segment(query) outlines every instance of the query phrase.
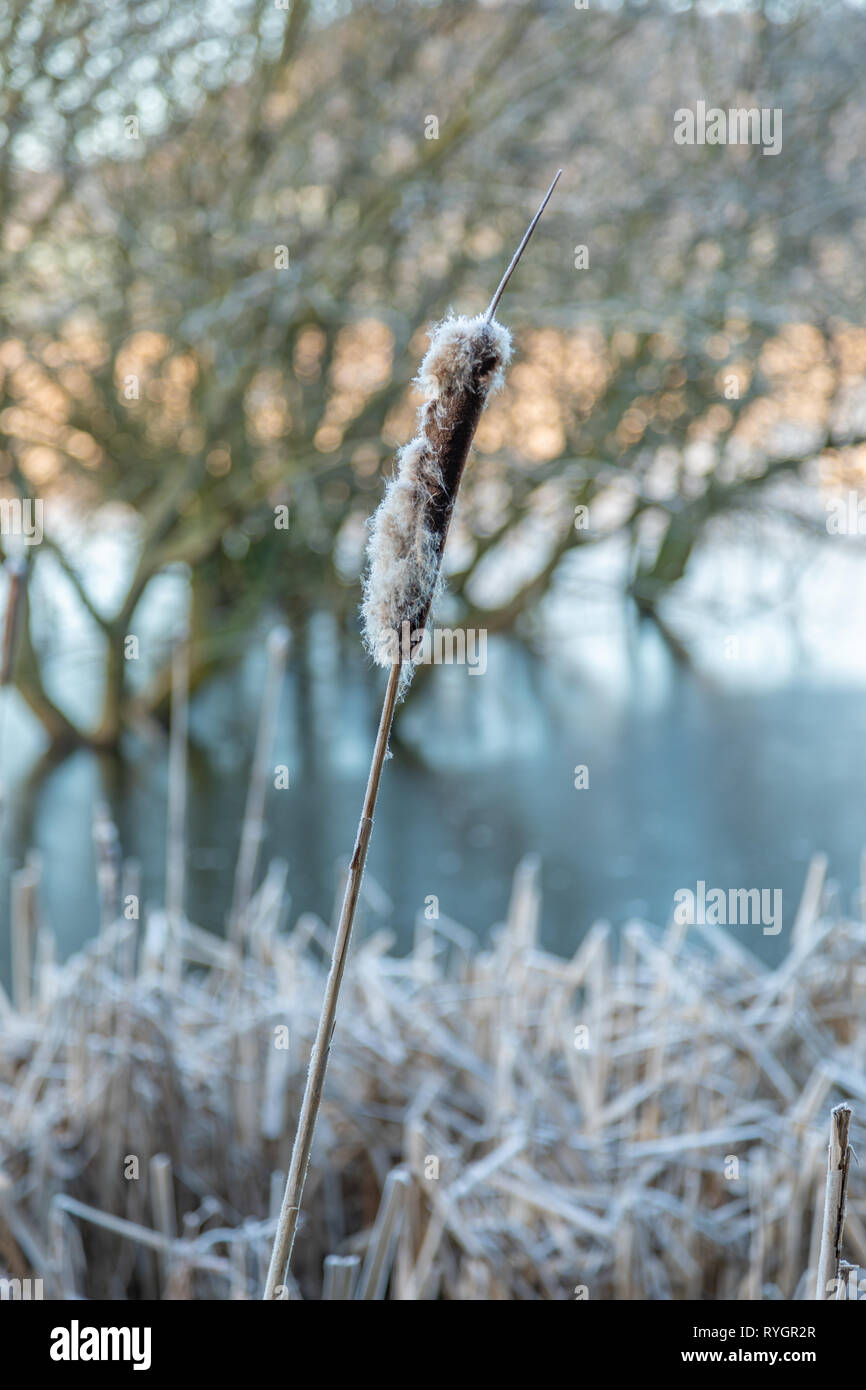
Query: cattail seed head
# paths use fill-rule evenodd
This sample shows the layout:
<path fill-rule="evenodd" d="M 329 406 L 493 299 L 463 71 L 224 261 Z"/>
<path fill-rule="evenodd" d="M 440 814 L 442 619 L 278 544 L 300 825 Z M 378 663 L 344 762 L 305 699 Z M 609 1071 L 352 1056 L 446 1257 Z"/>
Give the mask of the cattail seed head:
<path fill-rule="evenodd" d="M 387 484 L 385 496 L 373 518 L 367 551 L 369 563 L 362 609 L 366 645 L 376 664 L 387 666 L 416 654 L 440 581 L 442 557 L 457 494 L 475 430 L 489 395 L 501 386 L 511 353 L 511 334 L 494 319 L 481 315 L 474 318 L 449 317 L 436 327 L 416 381 L 429 397 L 419 412 L 419 431 L 399 452 L 397 472 Z M 402 635 L 407 631 L 418 635 L 411 653 L 403 650 Z"/>

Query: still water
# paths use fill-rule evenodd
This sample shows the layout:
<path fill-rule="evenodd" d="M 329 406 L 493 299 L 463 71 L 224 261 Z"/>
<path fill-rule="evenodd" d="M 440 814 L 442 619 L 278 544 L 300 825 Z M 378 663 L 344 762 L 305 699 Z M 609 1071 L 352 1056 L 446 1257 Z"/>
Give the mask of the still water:
<path fill-rule="evenodd" d="M 678 889 L 781 889 L 784 929 L 772 937 L 758 924 L 732 928 L 750 948 L 771 961 L 785 951 L 809 857 L 826 850 L 839 902 L 847 910 L 857 894 L 866 827 L 866 711 L 861 557 L 847 551 L 819 555 L 797 597 L 795 620 L 780 605 L 755 605 L 752 583 L 747 618 L 730 606 L 713 612 L 720 572 L 700 567 L 670 613 L 696 653 L 695 669 L 678 665 L 654 624 L 640 624 L 616 595 L 617 556 L 574 563 L 552 596 L 532 645 L 490 636 L 484 675 L 470 676 L 465 666 L 431 667 L 400 710 L 393 757 L 386 767 L 370 855 L 366 926 L 389 924 L 402 947 L 410 943 L 415 916 L 434 895 L 441 912 L 481 935 L 504 917 L 513 868 L 528 851 L 541 856 L 544 895 L 543 940 L 556 951 L 570 953 L 593 920 L 638 917 L 662 925 L 670 918 Z M 109 802 L 126 854 L 140 860 L 144 903 L 162 903 L 165 858 L 166 748 L 160 738 L 133 740 L 123 764 L 80 751 L 53 768 L 39 770 L 40 734 L 13 693 L 3 719 L 7 798 L 2 833 L 0 973 L 8 979 L 8 874 L 34 846 L 44 861 L 42 907 L 64 957 L 78 948 L 97 928 L 97 901 L 91 825 L 94 803 Z M 282 691 L 272 762 L 289 768 L 290 786 L 269 791 L 261 866 L 277 855 L 289 864 L 290 916 L 310 910 L 330 920 L 342 867 L 352 848 L 383 684 L 352 638 L 338 634 L 324 615 L 293 645 Z M 186 909 L 190 918 L 219 933 L 224 930 L 264 672 L 261 642 L 232 675 L 222 678 L 194 701 L 191 722 Z M 729 549 L 725 574 L 741 572 Z"/>

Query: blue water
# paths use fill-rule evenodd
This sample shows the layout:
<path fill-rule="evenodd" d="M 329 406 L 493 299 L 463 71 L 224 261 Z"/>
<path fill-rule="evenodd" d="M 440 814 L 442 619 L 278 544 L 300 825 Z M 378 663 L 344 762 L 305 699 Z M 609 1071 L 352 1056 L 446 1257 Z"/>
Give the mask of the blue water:
<path fill-rule="evenodd" d="M 514 866 L 530 850 L 541 855 L 544 896 L 542 939 L 558 952 L 569 953 L 593 921 L 604 916 L 617 925 L 635 915 L 663 925 L 671 915 L 677 890 L 696 886 L 782 889 L 784 926 L 778 937 L 765 935 L 760 924 L 733 927 L 739 938 L 770 961 L 785 950 L 807 863 L 814 852 L 827 851 L 841 904 L 848 908 L 857 890 L 865 821 L 866 700 L 860 690 L 797 680 L 770 690 L 728 688 L 675 665 L 652 626 L 632 632 L 617 695 L 554 657 L 542 658 L 514 640 L 490 639 L 486 674 L 471 678 L 464 666 L 434 668 L 399 711 L 393 757 L 386 767 L 370 855 L 366 926 L 389 924 L 401 945 L 409 944 L 414 917 L 435 894 L 440 911 L 481 935 L 504 916 Z M 262 865 L 275 855 L 288 860 L 292 915 L 308 909 L 330 919 L 342 867 L 353 843 L 383 682 L 365 663 L 354 640 L 337 638 L 324 620 L 292 656 L 283 687 L 272 761 L 290 768 L 290 788 L 270 791 Z M 141 861 L 145 902 L 162 902 L 165 847 L 166 760 L 162 743 L 138 743 L 124 764 L 80 752 L 29 782 L 24 773 L 11 786 L 3 834 L 2 901 L 6 919 L 8 870 L 34 845 L 44 859 L 43 908 L 65 957 L 96 930 L 97 904 L 91 829 L 92 805 L 101 798 L 111 804 L 125 852 Z M 257 649 L 233 676 L 221 680 L 195 703 L 192 722 L 186 904 L 189 917 L 218 932 L 224 928 L 262 680 L 264 655 Z M 578 765 L 588 768 L 589 787 L 576 790 L 573 776 Z M 8 935 L 4 919 L 0 949 L 7 975 Z"/>

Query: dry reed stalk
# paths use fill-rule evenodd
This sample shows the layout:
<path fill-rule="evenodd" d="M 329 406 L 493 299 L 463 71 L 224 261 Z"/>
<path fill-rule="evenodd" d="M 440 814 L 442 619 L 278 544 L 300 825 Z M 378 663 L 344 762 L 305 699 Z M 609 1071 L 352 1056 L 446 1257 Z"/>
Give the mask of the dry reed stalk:
<path fill-rule="evenodd" d="M 20 1012 L 29 1011 L 33 1005 L 35 952 L 38 933 L 38 892 L 40 877 L 38 861 L 31 857 L 29 862 L 11 875 L 11 939 L 12 961 L 12 1000 L 15 1008 Z"/>
<path fill-rule="evenodd" d="M 109 1232 L 138 1243 L 161 1254 L 166 1254 L 170 1246 L 166 1236 L 160 1232 L 89 1206 L 65 1194 L 58 1194 L 54 1199 L 54 1206 L 61 1211 L 97 1226 Z"/>
<path fill-rule="evenodd" d="M 857 1257 L 859 1265 L 863 1265 L 866 1260 L 866 1226 L 857 1211 L 849 1204 L 846 1216 L 845 1233 L 849 1247 Z"/>
<path fill-rule="evenodd" d="M 46 1011 L 52 1003 L 55 979 L 57 946 L 54 934 L 41 919 L 38 923 L 34 956 L 34 1002 L 37 1010 Z"/>
<path fill-rule="evenodd" d="M 825 854 L 821 853 L 813 856 L 809 864 L 800 902 L 796 914 L 792 932 L 795 943 L 808 938 L 819 918 L 824 895 L 828 860 Z"/>
<path fill-rule="evenodd" d="M 188 634 L 184 631 L 176 640 L 172 656 L 171 697 L 171 722 L 169 738 L 168 777 L 168 800 L 166 830 L 166 884 L 165 893 L 167 934 L 164 966 L 167 976 L 174 987 L 179 983 L 179 950 L 178 943 L 184 907 L 186 851 L 187 747 L 189 700 L 190 658 Z"/>
<path fill-rule="evenodd" d="M 321 1100 L 342 981 L 372 828 L 374 811 L 404 667 L 415 659 L 439 582 L 442 558 L 459 486 L 474 434 L 490 391 L 500 383 L 502 366 L 510 354 L 510 336 L 494 319 L 502 293 L 561 175 L 560 169 L 531 222 L 482 319 L 447 319 L 435 332 L 421 372 L 434 394 L 422 411 L 422 430 L 401 453 L 400 468 L 376 516 L 371 537 L 371 570 L 365 587 L 364 614 L 366 641 L 377 663 L 390 668 L 364 802 L 348 876 L 319 1026 L 310 1059 L 308 1074 L 264 1297 L 267 1301 L 280 1297 L 289 1268 L 315 1126 Z M 411 638 L 408 651 L 400 645 L 408 627 Z"/>
<path fill-rule="evenodd" d="M 386 1285 L 390 1274 L 404 1213 L 407 1194 L 411 1184 L 411 1177 L 405 1169 L 398 1168 L 391 1171 L 386 1178 L 378 1213 L 368 1246 L 357 1289 L 356 1299 L 367 1301 L 381 1301 L 384 1297 Z"/>
<path fill-rule="evenodd" d="M 485 1134 L 470 1118 L 482 1116 L 492 1074 L 496 1038 L 485 1038 L 492 967 L 475 955 L 462 1006 L 455 1016 L 453 980 L 436 960 L 436 978 L 419 989 L 412 961 L 391 961 L 365 944 L 350 966 L 341 1009 L 353 1040 L 335 1059 L 330 1123 L 340 1184 L 351 1193 L 354 1174 L 381 1168 L 384 1150 L 410 1165 L 420 1203 L 412 1248 L 426 1247 L 417 1289 L 428 1298 L 443 1284 L 448 1297 L 462 1284 L 453 1262 L 484 1261 L 507 1297 L 561 1297 L 574 1267 L 598 1296 L 684 1297 L 687 1289 L 706 1298 L 745 1293 L 745 1255 L 758 1234 L 759 1211 L 749 1211 L 749 1189 L 721 1186 L 716 1178 L 723 1155 L 738 1148 L 746 1117 L 753 1120 L 749 1157 L 763 1144 L 769 1163 L 765 1193 L 786 1192 L 804 1160 L 799 1140 L 767 1148 L 768 1136 L 793 1134 L 792 1110 L 763 1082 L 752 1052 L 738 1050 L 737 1021 L 762 992 L 760 980 L 742 999 L 744 977 L 717 958 L 709 973 L 697 957 L 680 963 L 715 999 L 737 1001 L 722 1019 L 709 1019 L 708 1057 L 717 1032 L 726 1042 L 710 1059 L 703 1089 L 694 1087 L 694 1002 L 678 985 L 671 993 L 670 1062 L 665 1136 L 675 1141 L 661 1157 L 637 1156 L 627 1140 L 639 1135 L 637 1108 L 613 1113 L 625 1065 L 636 1049 L 612 1051 L 601 1135 L 586 1135 L 581 1102 L 540 1034 L 530 1027 L 551 994 L 553 957 L 528 965 L 520 1001 L 523 1062 L 513 1073 L 521 1112 L 529 1109 L 549 1143 L 522 1148 L 513 1134 Z M 226 1077 L 235 1075 L 237 1029 L 223 1006 L 237 986 L 230 959 L 214 958 L 210 983 L 191 973 L 149 1059 L 155 996 L 145 980 L 136 981 L 127 1005 L 143 1092 L 133 1106 L 149 1098 L 147 1116 L 133 1125 L 146 1134 L 161 1123 L 165 1078 L 183 1078 L 182 1110 L 172 1112 L 177 1169 L 201 1191 L 218 1192 L 240 1214 L 243 1198 L 223 1185 L 239 1167 L 265 1191 L 273 1162 L 271 1145 L 242 1146 Z M 101 1035 L 108 1011 L 96 1005 L 114 956 L 102 949 L 98 972 L 63 967 L 59 1000 L 82 1001 L 90 1032 L 86 1086 L 68 1094 L 68 1052 L 39 1065 L 47 1113 L 57 1115 L 66 1173 L 71 1163 L 68 1128 L 80 1111 L 87 1131 L 130 1123 L 121 1112 L 105 1117 L 103 1097 L 123 1061 Z M 253 1018 L 257 998 L 268 1017 L 288 1017 L 299 1047 L 312 1032 L 308 996 L 319 993 L 320 972 L 282 939 L 275 944 L 280 970 L 257 972 L 252 961 L 244 972 L 241 1017 Z M 163 1296 L 218 1297 L 210 1277 L 239 1293 L 239 1257 L 206 1267 L 213 1235 L 206 1230 L 190 1249 L 173 1249 L 173 1265 L 188 1264 L 194 1282 L 182 1290 L 176 1277 Z M 130 1183 L 86 1183 L 87 1164 L 72 1190 L 143 1227 L 151 1224 Z M 811 1057 L 795 1022 L 788 1037 L 773 1023 L 775 1049 L 790 1050 L 799 1085 L 805 1092 L 811 1067 L 827 1062 L 837 1071 L 844 1055 L 842 1041 Z M 40 1247 L 38 1142 L 34 1131 L 15 1140 L 30 1147 L 27 1189 L 21 1191 L 22 1237 Z M 403 1055 L 381 1049 L 366 1017 L 375 987 L 398 1016 Z M 305 1281 L 341 1238 L 322 1231 L 322 1184 L 317 1184 L 311 1235 L 318 1249 L 304 1248 Z M 762 1278 L 781 1287 L 782 1225 L 766 1208 Z M 653 1056 L 654 972 L 665 969 L 661 955 L 647 958 L 648 984 L 640 1025 L 642 1059 Z M 835 938 L 836 961 L 863 949 L 863 937 L 845 923 Z M 610 1036 L 618 1037 L 632 1004 L 609 993 Z M 431 1152 L 442 1156 L 441 1181 L 426 1183 L 418 1162 Z M 78 1288 L 86 1293 L 103 1274 L 104 1237 L 87 1278 Z M 515 1255 L 501 1266 L 489 1240 L 498 1229 Z M 184 960 L 194 964 L 199 954 L 195 934 L 183 929 Z M 705 1138 L 700 1149 L 675 1144 L 682 1129 Z M 622 1227 L 620 1265 L 608 1263 L 615 1231 Z M 274 1221 L 258 1226 L 256 1250 L 273 1237 Z M 384 1100 L 391 1116 L 358 1126 L 359 1115 L 374 1116 Z M 223 1237 L 253 1249 L 253 1238 L 239 1229 Z M 457 1037 L 475 1064 L 464 1069 L 453 1046 Z M 825 987 L 820 976 L 808 984 L 820 1009 Z M 29 1028 L 37 1052 L 45 1039 L 35 1019 Z M 214 1132 L 200 1126 L 208 1114 L 220 1115 Z M 712 1088 L 725 1087 L 721 1111 L 712 1101 Z M 0 1062 L 20 1056 L 20 1037 Z M 7 1118 L 0 1092 L 0 1144 Z M 125 1241 L 118 1255 L 124 1261 L 136 1246 Z M 524 1260 L 538 1268 L 529 1287 Z M 560 962 L 563 983 L 570 978 L 571 963 Z M 401 1287 L 403 1297 L 413 1293 L 408 1276 Z M 407 1124 L 417 1096 L 417 1124 Z M 506 1202 L 519 1214 L 502 1219 Z M 192 1232 L 184 1213 L 184 1240 Z"/>
<path fill-rule="evenodd" d="M 242 947 L 244 920 L 250 904 L 258 859 L 265 826 L 264 813 L 270 770 L 269 763 L 275 730 L 280 690 L 288 651 L 288 631 L 278 626 L 269 635 L 267 645 L 267 666 L 240 841 L 229 921 L 229 938 Z"/>
<path fill-rule="evenodd" d="M 151 1192 L 151 1204 L 154 1226 L 164 1237 L 166 1242 L 165 1251 L 160 1255 L 161 1279 L 164 1287 L 168 1282 L 172 1271 L 168 1251 L 177 1238 L 177 1223 L 173 1182 L 173 1171 L 171 1158 L 165 1154 L 157 1154 L 151 1158 L 149 1166 L 149 1176 Z"/>
<path fill-rule="evenodd" d="M 8 578 L 7 598 L 0 652 L 0 697 L 2 701 L 0 708 L 0 752 L 2 745 L 8 696 L 5 692 L 12 682 L 14 673 L 21 614 L 25 592 L 27 570 L 25 561 L 17 556 L 9 556 L 4 565 Z M 0 804 L 4 798 L 4 787 L 0 781 Z"/>
<path fill-rule="evenodd" d="M 139 862 L 134 859 L 126 859 L 122 861 L 120 892 L 120 898 L 122 917 L 125 932 L 118 944 L 117 966 L 119 973 L 125 981 L 131 981 L 135 974 L 138 949 L 141 894 L 141 871 Z M 127 908 L 134 914 L 127 917 Z"/>
<path fill-rule="evenodd" d="M 13 676 L 18 632 L 18 624 L 25 590 L 26 574 L 26 563 L 18 557 L 8 557 L 5 566 L 8 576 L 7 602 L 3 628 L 2 647 L 0 651 L 0 689 L 10 684 Z"/>
<path fill-rule="evenodd" d="M 361 1259 L 355 1255 L 344 1256 L 330 1255 L 325 1257 L 322 1300 L 347 1301 L 353 1299 Z"/>
<path fill-rule="evenodd" d="M 61 1208 L 52 1206 L 49 1220 L 49 1231 L 52 1269 L 54 1273 L 58 1297 L 64 1301 L 77 1298 L 80 1273 L 83 1263 L 81 1245 L 71 1219 Z"/>
<path fill-rule="evenodd" d="M 762 1297 L 765 1256 L 765 1220 L 767 1188 L 765 1161 L 760 1148 L 750 1166 L 748 1175 L 750 1208 L 756 1215 L 756 1219 L 752 1222 L 749 1272 L 747 1282 L 747 1297 L 752 1301 L 760 1301 Z"/>
<path fill-rule="evenodd" d="M 351 933 L 373 821 L 373 816 L 396 703 L 401 672 L 400 663 L 394 663 L 388 682 L 357 837 L 348 875 L 343 906 L 319 1023 L 310 1059 L 306 1084 L 264 1297 L 269 1300 L 283 1297 L 317 1115 L 319 1108 L 335 1021 L 337 1002 L 348 955 Z"/>
<path fill-rule="evenodd" d="M 836 1291 L 834 1297 L 835 1301 L 845 1301 L 849 1296 L 849 1288 L 853 1288 L 854 1292 L 850 1296 L 854 1298 L 858 1298 L 857 1287 L 859 1272 L 859 1267 L 844 1260 L 840 1260 Z"/>
<path fill-rule="evenodd" d="M 120 909 L 121 875 L 121 858 L 117 828 L 111 818 L 109 807 L 101 802 L 94 807 L 92 832 L 96 861 L 97 883 L 100 911 L 100 930 L 104 932 L 117 919 Z"/>
<path fill-rule="evenodd" d="M 285 1131 L 289 1079 L 293 1070 L 293 1061 L 289 1048 L 281 1048 L 271 1045 L 268 1050 L 265 1072 L 263 1101 L 260 1110 L 260 1125 L 263 1138 L 276 1142 Z M 285 1173 L 280 1181 L 280 1194 L 285 1182 Z M 279 1212 L 279 1204 L 275 1215 Z"/>
<path fill-rule="evenodd" d="M 285 1173 L 279 1170 L 275 1170 L 270 1174 L 269 1201 L 268 1209 L 271 1218 L 275 1224 L 278 1220 L 286 1177 Z"/>
<path fill-rule="evenodd" d="M 235 1082 L 235 1108 L 237 1128 L 244 1144 L 253 1145 L 258 1134 L 262 1109 L 259 1099 L 258 1088 L 259 1069 L 258 1062 L 258 1041 L 253 1026 L 239 1024 L 236 1035 L 237 1068 Z"/>
<path fill-rule="evenodd" d="M 329 1069 L 328 1180 L 308 1184 L 309 1225 L 295 1250 L 298 1283 L 286 1279 L 288 1297 L 317 1297 L 325 1256 L 384 1253 L 388 1299 L 447 1298 L 570 1299 L 579 1280 L 595 1299 L 734 1299 L 748 1296 L 814 1298 L 824 1211 L 817 1181 L 827 1137 L 817 1129 L 829 1087 L 866 1100 L 865 923 L 840 918 L 818 952 L 803 956 L 794 994 L 788 966 L 758 968 L 719 937 L 682 945 L 675 960 L 642 932 L 632 930 L 632 983 L 613 989 L 618 963 L 600 930 L 567 961 L 532 946 L 521 957 L 512 1023 L 521 1041 L 509 1080 L 519 1123 L 485 1120 L 499 1051 L 502 945 L 455 962 L 436 949 L 422 973 L 412 959 L 384 955 L 380 937 L 363 942 L 348 963 L 339 1008 L 348 1043 L 334 1054 Z M 236 1101 L 240 1034 L 287 1022 L 296 1065 L 284 1074 L 288 1108 L 295 1111 L 304 1085 L 296 1062 L 314 1039 L 326 970 L 308 945 L 309 924 L 276 934 L 277 902 L 262 902 L 273 959 L 265 963 L 251 950 L 240 973 L 235 952 L 184 920 L 180 931 L 181 988 L 171 995 L 162 975 L 126 975 L 117 924 L 56 970 L 50 1014 L 34 1010 L 0 1019 L 0 1277 L 46 1277 L 46 1295 L 110 1299 L 255 1297 L 265 1284 L 284 1183 L 274 1140 L 241 1134 Z M 177 1210 L 174 1226 L 152 1208 L 149 1183 L 125 1181 L 116 1154 L 171 1152 Z M 385 1179 L 397 1164 L 410 1173 L 395 1258 L 373 1226 L 359 1234 L 352 1221 L 372 1200 L 386 1210 Z M 866 1199 L 852 1181 L 844 1229 L 847 1259 L 866 1264 Z M 646 1137 L 641 1106 L 655 1096 L 654 1061 L 663 1038 L 666 1052 L 659 1133 Z M 573 1048 L 573 1026 L 595 1018 L 606 1066 L 602 1081 L 591 1055 Z M 558 1029 L 539 1026 L 553 999 L 558 1003 Z M 731 1153 L 743 1161 L 742 1178 L 722 1174 Z M 171 1262 L 168 1281 L 157 1278 L 155 1255 Z M 440 1158 L 438 1181 L 424 1171 L 428 1154 Z M 659 999 L 666 979 L 666 1030 L 660 1028 Z M 863 1133 L 852 1116 L 849 1139 L 858 1146 Z M 791 1090 L 775 1084 L 775 1070 L 791 1078 Z M 93 1137 L 103 1135 L 94 1164 Z"/>
<path fill-rule="evenodd" d="M 847 1194 L 851 1152 L 849 1137 L 852 1109 L 850 1105 L 842 1103 L 831 1110 L 830 1133 L 821 1243 L 815 1294 L 815 1301 L 825 1301 L 831 1297 L 831 1284 L 835 1289 L 838 1277 L 847 1206 Z"/>

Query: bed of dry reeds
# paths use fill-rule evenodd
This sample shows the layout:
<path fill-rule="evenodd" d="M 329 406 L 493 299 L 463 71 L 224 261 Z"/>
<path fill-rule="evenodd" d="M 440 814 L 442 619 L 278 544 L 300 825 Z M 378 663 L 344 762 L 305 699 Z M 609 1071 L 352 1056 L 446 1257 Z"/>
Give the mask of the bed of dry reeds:
<path fill-rule="evenodd" d="M 866 924 L 821 916 L 821 864 L 813 865 L 786 959 L 769 969 L 723 928 L 627 926 L 616 945 L 605 926 L 593 927 L 568 961 L 540 947 L 537 865 L 527 860 L 516 873 L 509 915 L 485 949 L 452 921 L 419 921 L 412 954 L 398 959 L 370 916 L 348 967 L 287 1296 L 377 1299 L 574 1299 L 791 1298 L 811 1296 L 820 1246 L 829 1105 L 840 1097 L 866 1099 Z M 3 1001 L 0 1019 L 0 1272 L 8 1278 L 42 1278 L 45 1298 L 260 1298 L 326 973 L 331 930 L 311 914 L 281 928 L 285 870 L 274 863 L 246 915 L 242 941 L 230 942 L 155 912 L 145 922 L 109 920 L 86 951 L 58 967 L 35 914 L 38 873 L 30 867 L 17 881 L 15 998 Z M 847 1257 L 866 1265 L 866 1189 L 853 1166 L 845 1240 Z"/>

